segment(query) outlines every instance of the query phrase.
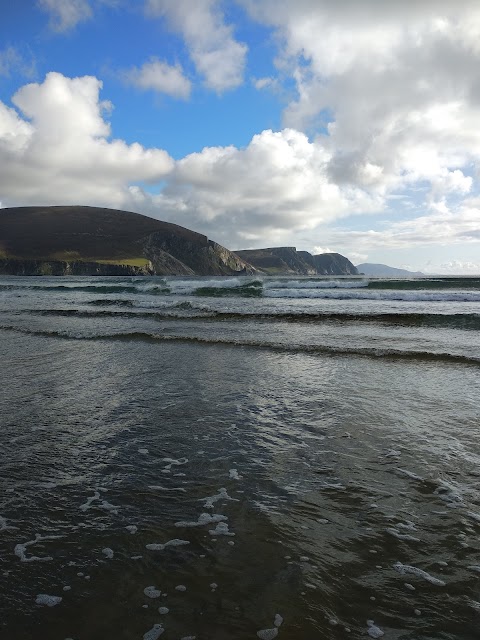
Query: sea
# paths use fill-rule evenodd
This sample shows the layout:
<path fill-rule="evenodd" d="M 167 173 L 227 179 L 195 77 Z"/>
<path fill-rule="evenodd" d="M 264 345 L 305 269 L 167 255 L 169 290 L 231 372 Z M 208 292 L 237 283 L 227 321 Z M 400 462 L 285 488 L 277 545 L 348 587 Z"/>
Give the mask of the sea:
<path fill-rule="evenodd" d="M 387 640 L 478 639 L 480 633 L 480 277 L 433 277 L 397 279 L 358 277 L 156 277 L 0 277 L 0 638 L 8 640 L 158 640 L 322 640 L 383 638 Z"/>

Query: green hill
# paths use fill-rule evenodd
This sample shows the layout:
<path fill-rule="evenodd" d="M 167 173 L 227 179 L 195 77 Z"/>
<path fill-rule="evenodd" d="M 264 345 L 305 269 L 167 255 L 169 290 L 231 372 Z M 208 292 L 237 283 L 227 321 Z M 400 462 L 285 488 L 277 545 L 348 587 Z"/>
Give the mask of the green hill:
<path fill-rule="evenodd" d="M 202 235 L 177 225 L 157 220 L 135 213 L 111 209 L 81 206 L 56 206 L 52 207 L 21 207 L 0 209 L 0 269 L 5 273 L 15 272 L 16 264 L 18 273 L 62 273 L 62 268 L 67 273 L 78 273 L 82 275 L 93 273 L 110 274 L 108 265 L 112 265 L 111 272 L 116 275 L 120 272 L 114 266 L 123 265 L 122 269 L 126 273 L 142 272 L 163 275 L 230 275 L 238 273 L 254 273 L 254 269 L 233 253 Z M 35 266 L 26 266 L 27 262 Z"/>

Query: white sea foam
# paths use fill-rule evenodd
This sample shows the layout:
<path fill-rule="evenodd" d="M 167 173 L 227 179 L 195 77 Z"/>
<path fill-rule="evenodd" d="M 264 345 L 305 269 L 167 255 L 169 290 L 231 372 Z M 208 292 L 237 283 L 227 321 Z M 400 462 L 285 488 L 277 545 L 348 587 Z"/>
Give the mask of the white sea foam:
<path fill-rule="evenodd" d="M 274 626 L 279 627 L 283 624 L 283 617 L 279 614 L 278 613 L 275 615 L 274 622 Z"/>
<path fill-rule="evenodd" d="M 79 506 L 81 511 L 86 511 L 94 507 L 108 511 L 112 512 L 114 515 L 118 514 L 118 507 L 101 498 L 99 490 L 95 490 L 94 495 L 87 498 L 86 502 Z"/>
<path fill-rule="evenodd" d="M 466 567 L 469 568 L 467 569 L 474 571 L 478 573 L 480 573 L 480 565 L 470 565 Z"/>
<path fill-rule="evenodd" d="M 249 278 L 242 277 L 225 277 L 214 279 L 205 280 L 204 278 L 200 283 L 198 280 L 192 280 L 172 279 L 167 281 L 168 286 L 175 295 L 189 295 L 193 293 L 199 288 L 210 288 L 227 289 L 231 288 L 244 287 L 255 281 L 258 281 L 258 278 Z"/>
<path fill-rule="evenodd" d="M 316 289 L 296 287 L 289 289 L 273 288 L 264 290 L 264 296 L 272 298 L 291 298 L 300 299 L 304 298 L 325 299 L 354 300 L 366 300 L 420 302 L 480 302 L 480 293 L 476 292 L 440 292 L 414 291 L 380 290 L 336 289 Z"/>
<path fill-rule="evenodd" d="M 257 632 L 257 635 L 260 640 L 272 640 L 277 637 L 278 633 L 278 628 L 274 627 L 275 628 L 265 629 L 261 630 Z"/>
<path fill-rule="evenodd" d="M 105 547 L 107 548 L 102 549 L 102 553 L 109 559 L 112 559 L 114 556 L 114 552 L 111 548 Z"/>
<path fill-rule="evenodd" d="M 166 457 L 167 458 L 162 458 L 163 462 L 167 462 L 163 470 L 166 471 L 170 471 L 172 466 L 179 466 L 187 464 L 190 461 L 185 457 L 184 457 L 177 459 Z"/>
<path fill-rule="evenodd" d="M 383 630 L 376 626 L 373 620 L 367 620 L 367 632 L 370 637 L 376 639 L 382 637 L 384 634 Z"/>
<path fill-rule="evenodd" d="M 175 522 L 175 527 L 197 527 L 228 520 L 228 518 L 221 514 L 215 514 L 201 513 L 197 521 L 183 521 Z"/>
<path fill-rule="evenodd" d="M 128 531 L 132 534 L 134 534 L 137 532 L 138 528 L 136 525 L 129 525 L 125 527 L 127 531 Z"/>
<path fill-rule="evenodd" d="M 386 532 L 400 540 L 410 541 L 415 542 L 420 542 L 420 539 L 416 537 L 409 534 L 402 534 L 397 530 L 393 528 L 386 528 Z"/>
<path fill-rule="evenodd" d="M 276 290 L 287 289 L 296 290 L 313 289 L 317 290 L 330 289 L 356 289 L 368 287 L 368 280 L 358 280 L 354 281 L 342 280 L 315 280 L 311 279 L 299 280 L 276 280 L 272 279 L 264 281 L 264 288 L 267 290 Z"/>
<path fill-rule="evenodd" d="M 159 551 L 163 550 L 167 547 L 173 546 L 172 547 L 188 545 L 190 542 L 186 540 L 178 539 L 172 539 L 163 544 L 157 543 L 147 544 L 146 547 L 148 550 Z"/>
<path fill-rule="evenodd" d="M 239 480 L 243 477 L 239 475 L 237 469 L 233 468 L 229 470 L 229 475 L 230 479 Z"/>
<path fill-rule="evenodd" d="M 175 590 L 181 592 L 185 592 L 187 589 L 185 585 L 181 584 L 180 584 L 175 587 Z"/>
<path fill-rule="evenodd" d="M 229 531 L 228 523 L 224 522 L 219 522 L 214 530 L 209 530 L 210 535 L 215 536 L 221 536 L 219 535 L 228 536 L 235 536 L 235 533 Z"/>
<path fill-rule="evenodd" d="M 165 615 L 169 613 L 169 609 L 166 607 L 160 607 L 159 606 L 158 611 L 161 615 Z"/>
<path fill-rule="evenodd" d="M 422 578 L 432 584 L 438 586 L 444 586 L 447 584 L 443 581 L 418 568 L 410 565 L 405 565 L 397 561 L 392 567 L 402 575 L 409 574 L 417 575 L 415 576 Z"/>
<path fill-rule="evenodd" d="M 16 544 L 14 549 L 14 553 L 22 562 L 26 562 L 41 561 L 41 562 L 54 560 L 51 556 L 44 556 L 40 557 L 34 555 L 27 557 L 26 554 L 27 547 L 34 545 L 44 540 L 57 539 L 62 536 L 43 536 L 37 533 L 34 540 L 31 540 L 24 543 L 20 543 Z"/>
<path fill-rule="evenodd" d="M 144 594 L 148 597 L 154 599 L 160 597 L 161 593 L 161 591 L 155 588 L 157 587 L 154 586 L 149 586 L 144 589 Z"/>
<path fill-rule="evenodd" d="M 58 605 L 62 601 L 62 597 L 58 596 L 51 595 L 45 594 L 38 594 L 35 601 L 37 604 L 46 606 L 51 607 Z"/>
<path fill-rule="evenodd" d="M 240 501 L 237 499 L 233 498 L 228 495 L 226 488 L 223 487 L 218 490 L 218 494 L 204 498 L 199 500 L 204 502 L 204 508 L 212 509 L 214 504 L 220 500 L 235 501 Z"/>
<path fill-rule="evenodd" d="M 165 487 L 161 485 L 148 485 L 148 488 L 152 490 L 162 491 L 167 492 L 171 491 L 180 492 L 186 493 L 186 489 L 182 487 Z"/>
<path fill-rule="evenodd" d="M 156 640 L 163 634 L 165 630 L 162 625 L 157 623 L 158 624 L 154 624 L 152 628 L 143 635 L 143 640 Z"/>

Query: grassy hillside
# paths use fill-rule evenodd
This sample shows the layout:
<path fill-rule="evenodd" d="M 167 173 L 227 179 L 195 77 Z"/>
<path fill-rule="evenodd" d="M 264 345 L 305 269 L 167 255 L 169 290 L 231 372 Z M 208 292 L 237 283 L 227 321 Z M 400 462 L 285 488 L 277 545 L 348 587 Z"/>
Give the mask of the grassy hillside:
<path fill-rule="evenodd" d="M 3 264 L 3 272 L 10 274 L 34 273 L 51 270 L 59 274 L 68 274 L 74 267 L 74 274 L 83 275 L 87 264 L 89 272 L 116 275 L 120 264 L 135 273 L 139 270 L 159 275 L 230 275 L 256 272 L 253 268 L 227 249 L 217 244 L 203 235 L 177 225 L 153 219 L 136 213 L 102 208 L 79 206 L 61 206 L 57 207 L 25 207 L 0 209 L 0 260 Z"/>
<path fill-rule="evenodd" d="M 144 266 L 148 261 L 143 254 L 142 240 L 154 232 L 163 232 L 172 233 L 196 245 L 207 246 L 207 237 L 176 225 L 152 219 L 139 214 L 117 210 L 79 206 L 57 207 L 24 207 L 0 209 L 0 257 L 22 259 L 68 261 L 91 261 L 114 264 L 127 264 L 133 266 Z"/>

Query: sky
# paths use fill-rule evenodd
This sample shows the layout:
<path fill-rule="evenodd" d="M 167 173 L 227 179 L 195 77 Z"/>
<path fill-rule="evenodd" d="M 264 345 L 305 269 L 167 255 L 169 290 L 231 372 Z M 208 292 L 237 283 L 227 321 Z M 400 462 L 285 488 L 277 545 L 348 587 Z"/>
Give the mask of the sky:
<path fill-rule="evenodd" d="M 476 0 L 156 0 L 7 0 L 0 2 L 0 207 L 79 204 L 135 211 L 193 229 L 234 250 L 271 246 L 292 246 L 315 253 L 337 251 L 356 263 L 373 262 L 431 273 L 480 274 L 480 2 Z"/>

